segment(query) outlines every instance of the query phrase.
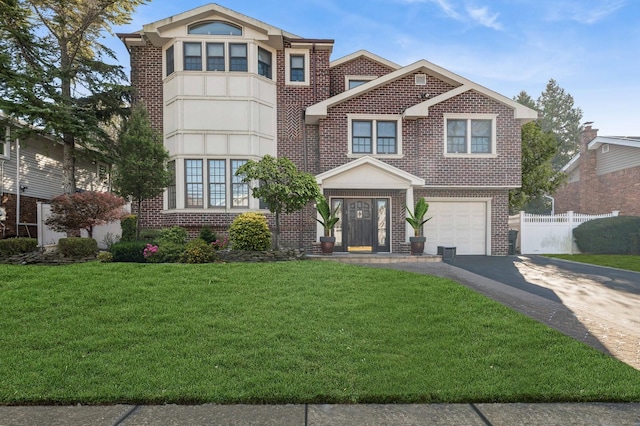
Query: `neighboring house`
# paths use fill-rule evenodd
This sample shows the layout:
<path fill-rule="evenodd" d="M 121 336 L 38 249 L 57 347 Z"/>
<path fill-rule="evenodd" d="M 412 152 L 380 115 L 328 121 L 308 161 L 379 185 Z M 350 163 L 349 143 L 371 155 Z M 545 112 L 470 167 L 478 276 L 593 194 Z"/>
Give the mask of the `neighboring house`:
<path fill-rule="evenodd" d="M 618 210 L 620 215 L 631 215 L 640 216 L 640 137 L 604 136 L 597 136 L 598 129 L 593 129 L 591 123 L 587 123 L 581 135 L 580 152 L 568 163 L 562 169 L 568 176 L 568 183 L 554 194 L 555 202 L 555 208 L 557 212 L 573 211 L 586 214 L 600 214 Z"/>
<path fill-rule="evenodd" d="M 439 245 L 456 246 L 458 254 L 506 255 L 508 250 L 508 191 L 521 183 L 521 125 L 536 118 L 537 112 L 425 60 L 403 67 L 363 50 L 330 62 L 333 39 L 305 39 L 220 6 L 210 4 L 144 26 L 139 33 L 119 34 L 131 55 L 131 79 L 138 101 L 146 104 L 155 127 L 162 131 L 175 179 L 162 196 L 143 205 L 142 223 L 156 227 L 182 225 L 194 232 L 205 224 L 224 232 L 238 213 L 263 208 L 233 173 L 248 159 L 258 160 L 266 154 L 288 157 L 302 170 L 314 174 L 325 195 L 343 218 L 335 230 L 336 250 L 382 253 L 407 253 L 411 229 L 405 221 L 405 204 L 412 207 L 419 196 L 429 201 L 431 220 L 425 225 L 426 252 L 435 254 Z M 289 246 L 312 248 L 323 231 L 315 221 L 311 205 L 303 212 L 283 216 L 282 239 Z"/>
<path fill-rule="evenodd" d="M 16 138 L 16 123 L 8 120 L 6 117 L 0 116 L 0 124 L 4 137 L 0 144 L 0 207 L 5 211 L 5 220 L 0 221 L 0 239 L 18 235 L 37 238 L 37 201 L 46 202 L 63 193 L 62 180 L 62 144 L 43 136 L 35 134 L 25 139 Z M 79 150 L 76 159 L 76 176 L 78 189 L 106 191 L 110 186 L 110 165 L 95 160 L 90 153 Z"/>

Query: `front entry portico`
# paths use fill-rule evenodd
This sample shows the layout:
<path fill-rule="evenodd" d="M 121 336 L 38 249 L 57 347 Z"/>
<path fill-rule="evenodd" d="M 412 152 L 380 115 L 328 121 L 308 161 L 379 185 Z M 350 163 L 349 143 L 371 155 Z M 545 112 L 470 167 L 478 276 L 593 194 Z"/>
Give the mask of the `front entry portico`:
<path fill-rule="evenodd" d="M 328 196 L 333 210 L 337 208 L 340 220 L 334 229 L 336 240 L 335 250 L 353 253 L 388 253 L 393 251 L 393 241 L 400 242 L 408 241 L 409 234 L 398 206 L 404 204 L 413 205 L 413 187 L 424 187 L 424 180 L 394 167 L 370 156 L 365 156 L 316 176 L 317 181 L 325 194 L 341 194 Z M 395 193 L 395 216 L 393 207 L 394 198 L 381 194 L 385 191 Z M 318 235 L 323 235 L 321 226 L 318 230 Z M 398 194 L 405 194 L 398 200 Z"/>

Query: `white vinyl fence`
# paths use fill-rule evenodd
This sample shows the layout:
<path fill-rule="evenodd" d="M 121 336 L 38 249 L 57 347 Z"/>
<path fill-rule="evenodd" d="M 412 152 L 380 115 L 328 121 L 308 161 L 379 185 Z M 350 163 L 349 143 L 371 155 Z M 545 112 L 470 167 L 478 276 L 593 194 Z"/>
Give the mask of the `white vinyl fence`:
<path fill-rule="evenodd" d="M 615 211 L 607 214 L 595 215 L 580 214 L 570 211 L 564 214 L 550 215 L 541 215 L 522 212 L 509 218 L 509 228 L 518 230 L 518 240 L 516 244 L 522 254 L 569 254 L 580 253 L 574 241 L 573 234 L 573 229 L 585 222 L 595 219 L 613 217 L 618 216 L 619 212 Z"/>
<path fill-rule="evenodd" d="M 57 245 L 59 238 L 66 238 L 67 234 L 63 232 L 55 232 L 44 224 L 45 220 L 50 214 L 50 205 L 46 203 L 38 202 L 37 207 L 38 241 L 38 246 L 42 247 L 50 245 Z M 121 222 L 117 221 L 95 227 L 93 231 L 93 237 L 97 242 L 100 249 L 107 249 L 107 240 L 112 240 L 111 243 L 119 240 L 122 234 L 120 223 Z M 130 214 L 131 208 L 129 203 L 124 206 L 124 210 Z M 81 237 L 88 237 L 87 231 L 81 231 Z"/>

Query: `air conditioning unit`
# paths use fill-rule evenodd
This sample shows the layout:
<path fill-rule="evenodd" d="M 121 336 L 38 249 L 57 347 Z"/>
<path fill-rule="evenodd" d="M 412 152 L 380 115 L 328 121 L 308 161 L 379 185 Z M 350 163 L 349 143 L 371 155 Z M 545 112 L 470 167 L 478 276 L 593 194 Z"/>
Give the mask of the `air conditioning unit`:
<path fill-rule="evenodd" d="M 6 209 L 1 207 L 0 208 L 0 221 L 6 221 Z"/>

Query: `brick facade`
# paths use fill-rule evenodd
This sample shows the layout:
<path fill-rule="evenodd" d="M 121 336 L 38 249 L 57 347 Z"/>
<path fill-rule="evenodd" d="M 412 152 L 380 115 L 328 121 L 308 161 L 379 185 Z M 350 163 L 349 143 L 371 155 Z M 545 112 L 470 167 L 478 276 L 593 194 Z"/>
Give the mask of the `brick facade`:
<path fill-rule="evenodd" d="M 597 130 L 588 125 L 581 135 L 580 148 L 580 155 L 578 159 L 579 180 L 567 183 L 554 194 L 556 212 L 561 213 L 569 211 L 585 214 L 602 214 L 617 210 L 620 215 L 631 216 L 640 216 L 640 166 L 627 168 L 600 175 L 597 172 L 597 158 L 598 150 L 588 150 L 588 144 L 597 137 Z"/>
<path fill-rule="evenodd" d="M 399 118 L 409 108 L 450 91 L 461 85 L 449 78 L 440 79 L 422 69 L 415 70 L 329 107 L 326 117 L 313 124 L 306 120 L 307 108 L 345 92 L 345 76 L 383 77 L 398 70 L 390 64 L 384 64 L 365 54 L 341 61 L 332 67 L 330 60 L 332 41 L 296 39 L 283 36 L 282 43 L 273 56 L 276 87 L 276 121 L 277 155 L 290 158 L 299 169 L 316 175 L 330 171 L 353 160 L 355 156 L 349 156 L 349 114 L 393 115 Z M 520 186 L 520 120 L 514 118 L 514 108 L 504 101 L 474 90 L 469 90 L 430 106 L 428 116 L 410 119 L 402 118 L 398 130 L 402 132 L 402 155 L 383 157 L 380 161 L 425 181 L 426 188 L 414 188 L 414 197 L 491 198 L 491 254 L 501 255 L 507 253 L 508 188 Z M 445 155 L 445 113 L 464 113 L 491 114 L 496 117 L 496 154 L 485 158 L 454 158 Z M 139 41 L 129 47 L 131 58 L 131 77 L 136 102 L 145 103 L 155 128 L 162 129 L 163 117 L 163 50 L 147 41 L 143 47 Z M 238 213 L 231 210 L 224 212 L 204 209 L 200 212 L 172 210 L 164 211 L 162 196 L 144 202 L 140 216 L 144 227 L 185 226 L 194 236 L 203 225 L 211 226 L 220 234 L 224 234 Z M 405 215 L 406 189 L 381 190 L 359 189 L 356 181 L 352 189 L 325 189 L 326 197 L 365 198 L 383 197 L 390 201 L 391 215 L 391 252 L 407 252 Z M 288 247 L 300 247 L 311 250 L 318 237 L 314 208 L 310 204 L 303 211 L 281 216 L 281 242 Z M 310 82 L 306 85 L 286 84 L 286 52 L 288 48 L 307 49 Z M 426 74 L 427 85 L 416 85 L 416 74 Z M 274 227 L 274 219 L 270 213 L 266 213 L 270 226 Z M 209 4 L 213 15 L 219 6 Z"/>

